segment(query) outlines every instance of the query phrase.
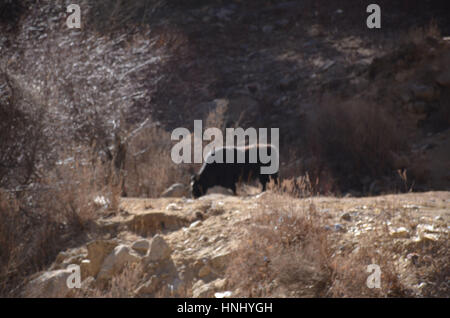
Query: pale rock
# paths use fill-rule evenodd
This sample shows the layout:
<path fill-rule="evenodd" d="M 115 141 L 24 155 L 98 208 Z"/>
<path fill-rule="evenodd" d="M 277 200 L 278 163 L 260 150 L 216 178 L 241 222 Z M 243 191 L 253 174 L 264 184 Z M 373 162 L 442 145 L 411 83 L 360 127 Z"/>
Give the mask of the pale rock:
<path fill-rule="evenodd" d="M 169 211 L 178 211 L 183 209 L 175 203 L 171 203 L 167 205 L 166 210 Z"/>
<path fill-rule="evenodd" d="M 189 227 L 190 228 L 194 228 L 198 227 L 202 225 L 202 221 L 198 220 L 199 221 L 196 221 L 192 223 L 191 224 Z"/>
<path fill-rule="evenodd" d="M 146 254 L 148 251 L 150 247 L 150 243 L 149 240 L 145 239 L 140 239 L 142 240 L 135 241 L 131 246 L 131 248 L 141 254 Z"/>
<path fill-rule="evenodd" d="M 66 297 L 70 290 L 67 284 L 67 280 L 72 273 L 72 270 L 66 269 L 61 269 L 59 270 L 45 272 L 30 282 L 25 289 L 24 295 L 25 297 L 42 298 L 57 298 Z"/>
<path fill-rule="evenodd" d="M 111 277 L 115 274 L 121 271 L 128 262 L 128 264 L 137 263 L 141 258 L 131 250 L 129 246 L 124 245 L 120 245 L 115 247 L 113 252 L 109 255 L 107 257 L 104 261 L 98 274 L 97 279 L 103 280 L 112 278 Z"/>
<path fill-rule="evenodd" d="M 223 292 L 216 292 L 214 295 L 215 298 L 230 298 L 232 296 L 232 292 L 230 291 L 227 291 Z"/>
<path fill-rule="evenodd" d="M 226 279 L 217 279 L 213 281 L 206 284 L 201 280 L 197 281 L 193 286 L 192 288 L 193 294 L 193 298 L 202 298 L 213 297 L 215 292 L 216 292 L 223 289 L 226 285 Z"/>
<path fill-rule="evenodd" d="M 161 235 L 157 234 L 152 239 L 150 243 L 150 246 L 147 254 L 145 257 L 145 262 L 147 263 L 152 262 L 156 262 L 165 260 L 169 258 L 171 254 L 171 249 L 170 247 Z"/>
<path fill-rule="evenodd" d="M 114 241 L 96 240 L 97 241 L 92 241 L 87 244 L 88 255 L 87 257 L 90 261 L 89 270 L 88 270 L 91 275 L 95 277 L 100 270 L 102 264 L 105 259 L 112 251 L 116 247 L 118 243 Z"/>
<path fill-rule="evenodd" d="M 393 229 L 390 231 L 390 235 L 394 238 L 408 238 L 409 236 L 410 235 L 408 230 L 404 227 L 398 227 L 400 228 Z"/>

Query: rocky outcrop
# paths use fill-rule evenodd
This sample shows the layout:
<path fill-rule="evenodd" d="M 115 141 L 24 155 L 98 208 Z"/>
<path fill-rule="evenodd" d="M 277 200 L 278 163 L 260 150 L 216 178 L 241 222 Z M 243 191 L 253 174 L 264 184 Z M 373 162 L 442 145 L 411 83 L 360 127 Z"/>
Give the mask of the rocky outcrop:
<path fill-rule="evenodd" d="M 97 276 L 97 280 L 104 280 L 111 279 L 114 275 L 118 273 L 123 269 L 126 264 L 131 264 L 136 263 L 140 261 L 140 256 L 134 253 L 132 249 L 128 246 L 122 244 L 115 247 L 113 252 L 110 253 L 105 259 Z"/>

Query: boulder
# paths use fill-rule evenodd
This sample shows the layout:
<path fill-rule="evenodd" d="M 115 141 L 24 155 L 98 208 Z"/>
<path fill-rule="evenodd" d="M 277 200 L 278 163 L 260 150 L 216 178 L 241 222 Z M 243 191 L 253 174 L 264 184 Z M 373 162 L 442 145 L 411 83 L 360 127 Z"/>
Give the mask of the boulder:
<path fill-rule="evenodd" d="M 97 241 L 92 241 L 87 244 L 88 255 L 87 258 L 90 262 L 89 265 L 83 265 L 86 267 L 90 266 L 87 270 L 94 278 L 98 273 L 106 257 L 111 253 L 118 243 L 114 241 L 96 240 Z"/>
<path fill-rule="evenodd" d="M 171 249 L 170 247 L 166 242 L 163 237 L 158 234 L 153 237 L 153 238 L 150 243 L 150 246 L 147 254 L 145 257 L 144 262 L 148 263 L 153 262 L 160 262 L 166 260 L 170 257 L 171 253 Z"/>
<path fill-rule="evenodd" d="M 148 251 L 150 246 L 150 241 L 146 239 L 142 239 L 133 243 L 131 246 L 132 249 L 141 254 L 147 254 Z"/>
<path fill-rule="evenodd" d="M 217 279 L 213 281 L 205 284 L 202 280 L 200 280 L 195 283 L 192 288 L 193 294 L 193 298 L 200 298 L 213 297 L 215 293 L 224 289 L 226 285 L 226 279 Z"/>
<path fill-rule="evenodd" d="M 123 245 L 119 245 L 114 248 L 114 251 L 109 254 L 104 261 L 98 274 L 96 279 L 102 280 L 106 280 L 111 278 L 115 274 L 121 271 L 127 263 L 128 264 L 137 263 L 141 259 L 139 255 L 135 254 L 129 246 Z"/>
<path fill-rule="evenodd" d="M 33 280 L 26 286 L 24 294 L 25 297 L 42 298 L 57 298 L 66 297 L 71 289 L 68 287 L 67 282 L 68 277 L 73 273 L 71 269 L 61 269 L 57 270 L 45 272 Z"/>
<path fill-rule="evenodd" d="M 347 221 L 351 221 L 351 216 L 349 212 L 347 212 L 343 213 L 340 217 L 341 219 Z"/>

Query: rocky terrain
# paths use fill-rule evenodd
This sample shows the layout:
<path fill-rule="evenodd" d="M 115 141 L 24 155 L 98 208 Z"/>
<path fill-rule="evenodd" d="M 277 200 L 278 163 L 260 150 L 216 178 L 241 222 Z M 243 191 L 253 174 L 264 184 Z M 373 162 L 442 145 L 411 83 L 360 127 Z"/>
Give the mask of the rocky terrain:
<path fill-rule="evenodd" d="M 192 1 L 170 0 L 100 1 L 80 0 L 82 29 L 69 29 L 66 24 L 68 0 L 50 1 L 0 1 L 0 296 L 57 297 L 449 297 L 450 125 L 450 1 L 421 1 L 413 6 L 407 1 L 378 0 L 382 10 L 382 29 L 374 30 L 366 28 L 366 4 L 348 1 L 198 0 Z M 276 127 L 280 129 L 280 186 L 262 194 L 252 185 L 238 188 L 238 197 L 219 190 L 197 200 L 191 200 L 186 184 L 199 165 L 175 165 L 170 159 L 172 130 L 180 126 L 191 130 L 195 119 L 202 119 L 205 127 Z M 381 288 L 366 287 L 369 264 L 380 265 Z M 67 288 L 67 279 L 72 275 L 72 264 L 80 267 L 82 288 Z"/>
<path fill-rule="evenodd" d="M 238 257 L 246 243 L 246 236 L 258 217 L 272 209 L 278 209 L 285 205 L 296 208 L 295 212 L 307 214 L 312 205 L 317 213 L 317 221 L 324 229 L 332 250 L 331 258 L 359 253 L 362 249 L 387 250 L 394 251 L 392 259 L 384 260 L 396 269 L 399 281 L 410 296 L 449 296 L 448 278 L 450 198 L 449 192 L 412 193 L 400 195 L 389 195 L 370 198 L 351 198 L 317 197 L 301 199 L 292 199 L 268 192 L 260 194 L 242 197 L 229 196 L 221 194 L 210 194 L 197 200 L 183 198 L 139 199 L 128 198 L 121 201 L 119 214 L 98 220 L 98 230 L 92 240 L 80 246 L 60 252 L 51 266 L 45 271 L 34 275 L 24 289 L 26 296 L 42 297 L 97 296 L 146 297 L 237 297 L 247 294 L 232 284 L 228 268 Z M 265 296 L 290 297 L 310 295 L 308 284 L 296 286 L 293 290 L 284 287 L 278 277 L 268 284 L 258 287 L 267 291 Z M 65 283 L 72 271 L 67 267 L 71 264 L 80 265 L 82 283 L 80 289 L 69 289 Z M 381 284 L 389 285 L 381 277 Z M 433 274 L 440 275 L 441 282 Z"/>

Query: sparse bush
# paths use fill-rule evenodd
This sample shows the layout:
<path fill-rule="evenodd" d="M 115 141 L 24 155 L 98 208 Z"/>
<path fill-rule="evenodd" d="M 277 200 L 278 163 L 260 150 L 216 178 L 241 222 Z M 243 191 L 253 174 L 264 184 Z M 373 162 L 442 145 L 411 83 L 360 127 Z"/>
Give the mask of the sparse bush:
<path fill-rule="evenodd" d="M 260 214 L 256 216 L 252 224 L 248 226 L 247 231 L 236 257 L 227 269 L 227 275 L 232 288 L 239 292 L 235 296 L 254 297 L 402 297 L 410 295 L 400 280 L 399 271 L 392 259 L 397 254 L 386 241 L 390 239 L 389 234 L 384 230 L 369 231 L 359 240 L 357 249 L 343 250 L 340 235 L 326 229 L 326 218 L 316 211 L 315 205 L 304 207 L 284 201 L 282 196 L 271 194 L 260 203 L 267 208 Z M 378 264 L 381 269 L 381 288 L 368 288 L 366 283 L 369 274 L 366 267 L 371 264 Z M 381 221 L 379 229 L 386 229 Z"/>
<path fill-rule="evenodd" d="M 79 155 L 69 156 L 57 164 L 53 169 L 46 171 L 47 175 L 39 178 L 34 178 L 34 182 L 16 190 L 1 190 L 0 199 L 0 296 L 15 296 L 26 276 L 41 270 L 51 262 L 59 251 L 84 240 L 84 234 L 95 229 L 94 221 L 105 212 L 114 212 L 117 207 L 119 192 L 115 191 L 114 185 L 111 181 L 110 170 L 107 165 L 95 164 L 85 160 Z M 102 198 L 102 203 L 95 203 L 98 197 Z"/>
<path fill-rule="evenodd" d="M 361 179 L 367 176 L 373 179 L 387 175 L 394 175 L 391 153 L 399 152 L 405 149 L 406 141 L 403 135 L 392 118 L 386 114 L 384 110 L 377 105 L 358 100 L 344 103 L 328 100 L 319 108 L 317 117 L 310 122 L 311 136 L 309 143 L 314 155 L 318 158 L 321 164 L 328 168 L 341 190 L 355 188 L 359 189 L 363 187 Z"/>
<path fill-rule="evenodd" d="M 316 297 L 325 295 L 331 272 L 329 266 L 329 250 L 327 244 L 326 233 L 312 205 L 308 210 L 293 206 L 277 206 L 272 196 L 270 207 L 260 215 L 256 217 L 236 257 L 227 270 L 231 285 L 241 293 L 235 296 L 254 297 L 282 296 L 287 297 Z M 305 292 L 304 286 L 309 286 L 308 293 Z"/>
<path fill-rule="evenodd" d="M 140 133 L 130 140 L 128 154 L 125 165 L 126 173 L 126 179 L 125 186 L 128 196 L 143 197 L 157 197 L 169 186 L 173 183 L 178 182 L 187 183 L 189 180 L 189 165 L 177 165 L 171 161 L 171 153 L 172 143 L 170 134 L 163 129 L 157 126 L 152 126 L 143 129 Z"/>

